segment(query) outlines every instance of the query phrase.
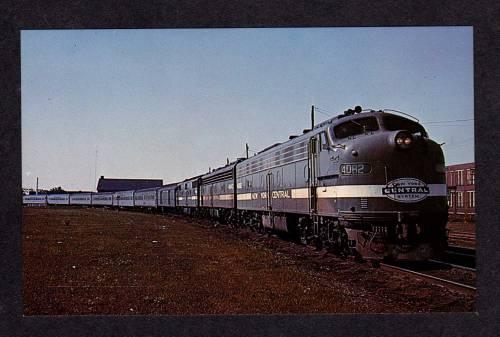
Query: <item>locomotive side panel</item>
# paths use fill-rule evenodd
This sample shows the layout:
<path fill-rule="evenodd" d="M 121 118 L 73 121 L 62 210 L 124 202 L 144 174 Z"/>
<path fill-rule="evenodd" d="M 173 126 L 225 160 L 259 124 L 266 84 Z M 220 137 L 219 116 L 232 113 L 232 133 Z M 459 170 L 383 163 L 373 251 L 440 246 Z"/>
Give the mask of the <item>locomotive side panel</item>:
<path fill-rule="evenodd" d="M 197 209 L 200 204 L 200 190 L 201 180 L 199 176 L 179 183 L 178 188 L 175 194 L 176 202 L 176 206 L 187 209 Z"/>
<path fill-rule="evenodd" d="M 280 146 L 260 154 L 239 165 L 237 172 L 237 185 L 242 188 L 238 192 L 238 208 L 243 210 L 270 211 L 282 213 L 308 213 L 307 164 L 307 143 L 297 141 L 286 146 Z"/>
<path fill-rule="evenodd" d="M 297 184 L 296 179 L 296 170 L 297 164 L 295 163 L 289 165 L 285 165 L 282 170 L 282 187 L 284 191 L 288 191 L 285 195 L 288 197 L 283 198 L 283 211 L 292 213 L 297 211 L 297 195 L 291 192 L 296 189 Z"/>
<path fill-rule="evenodd" d="M 235 197 L 237 186 L 235 179 L 235 175 L 236 165 L 243 160 L 238 158 L 236 162 L 228 164 L 225 166 L 214 170 L 206 174 L 201 177 L 200 198 L 201 214 L 217 218 L 224 223 L 236 221 L 237 217 L 236 209 L 237 207 L 237 201 Z"/>
<path fill-rule="evenodd" d="M 292 197 L 295 201 L 297 213 L 305 214 L 309 214 L 309 202 L 310 194 L 308 186 L 308 163 L 306 159 L 295 164 L 295 185 L 292 189 L 291 193 Z"/>
<path fill-rule="evenodd" d="M 233 189 L 234 182 L 232 177 L 229 179 L 215 183 L 215 188 L 212 195 L 213 199 L 212 200 L 212 207 L 217 208 L 234 208 L 234 202 L 233 198 L 234 194 Z"/>

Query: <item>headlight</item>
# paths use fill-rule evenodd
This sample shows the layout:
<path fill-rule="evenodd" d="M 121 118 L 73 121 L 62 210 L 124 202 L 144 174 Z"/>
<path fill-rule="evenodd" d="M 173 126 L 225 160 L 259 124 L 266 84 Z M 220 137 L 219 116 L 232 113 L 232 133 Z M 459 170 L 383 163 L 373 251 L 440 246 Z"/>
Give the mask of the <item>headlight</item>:
<path fill-rule="evenodd" d="M 403 149 L 406 149 L 411 147 L 413 142 L 413 138 L 411 134 L 405 131 L 400 131 L 402 132 L 398 132 L 395 137 L 395 142 L 397 146 Z"/>

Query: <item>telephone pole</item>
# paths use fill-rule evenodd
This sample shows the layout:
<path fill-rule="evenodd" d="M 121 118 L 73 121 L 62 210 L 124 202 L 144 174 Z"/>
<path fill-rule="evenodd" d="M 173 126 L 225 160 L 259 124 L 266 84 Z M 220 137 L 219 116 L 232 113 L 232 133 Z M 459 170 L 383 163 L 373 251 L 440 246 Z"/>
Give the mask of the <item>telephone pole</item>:
<path fill-rule="evenodd" d="M 92 186 L 92 190 L 97 183 L 97 177 L 96 173 L 97 169 L 97 163 L 98 151 L 96 147 L 95 161 L 94 174 L 94 186 Z"/>
<path fill-rule="evenodd" d="M 314 105 L 312 105 L 311 108 L 311 130 L 313 130 L 314 126 Z"/>

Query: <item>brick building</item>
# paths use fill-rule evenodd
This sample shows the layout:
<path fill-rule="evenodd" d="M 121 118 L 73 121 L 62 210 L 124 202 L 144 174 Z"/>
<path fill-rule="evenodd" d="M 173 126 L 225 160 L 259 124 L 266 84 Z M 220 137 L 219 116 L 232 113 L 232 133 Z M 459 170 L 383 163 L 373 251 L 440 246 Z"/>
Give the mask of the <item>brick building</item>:
<path fill-rule="evenodd" d="M 475 214 L 475 205 L 476 201 L 475 188 L 475 164 L 474 162 L 468 163 L 446 166 L 446 182 L 448 190 L 448 197 L 449 213 L 451 214 L 469 216 L 473 217 Z"/>

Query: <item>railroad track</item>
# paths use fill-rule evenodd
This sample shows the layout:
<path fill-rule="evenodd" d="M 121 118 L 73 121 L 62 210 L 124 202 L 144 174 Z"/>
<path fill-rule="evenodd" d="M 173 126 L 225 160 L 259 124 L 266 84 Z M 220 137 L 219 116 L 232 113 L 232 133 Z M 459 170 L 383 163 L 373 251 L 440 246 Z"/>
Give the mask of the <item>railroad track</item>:
<path fill-rule="evenodd" d="M 448 246 L 444 253 L 435 260 L 442 263 L 447 263 L 451 265 L 454 265 L 465 268 L 474 269 L 475 267 L 476 258 L 475 249 L 457 246 Z"/>
<path fill-rule="evenodd" d="M 463 256 L 475 257 L 475 249 L 471 248 L 463 247 L 459 246 L 449 245 L 447 248 L 446 253 Z"/>
<path fill-rule="evenodd" d="M 471 242 L 475 242 L 476 240 L 475 235 L 471 236 L 472 235 L 449 235 L 448 238 L 449 240 L 458 241 Z"/>
<path fill-rule="evenodd" d="M 467 246 L 474 246 L 476 241 L 476 237 L 475 233 L 465 232 L 450 232 L 448 235 L 448 241 L 456 243 L 460 243 Z"/>
<path fill-rule="evenodd" d="M 454 237 L 461 237 L 466 238 L 475 239 L 475 233 L 465 232 L 461 232 L 451 231 L 449 234 L 449 236 Z"/>
<path fill-rule="evenodd" d="M 438 277 L 421 272 L 406 268 L 390 264 L 384 263 L 380 263 L 380 268 L 387 270 L 394 271 L 405 274 L 411 274 L 428 280 L 433 283 L 450 288 L 463 293 L 472 294 L 476 294 L 476 287 L 462 283 L 443 278 Z"/>
<path fill-rule="evenodd" d="M 429 259 L 428 261 L 434 263 L 447 266 L 454 268 L 462 269 L 471 271 L 476 272 L 476 269 L 471 267 L 469 267 L 462 265 L 452 263 L 440 260 L 433 259 Z"/>

